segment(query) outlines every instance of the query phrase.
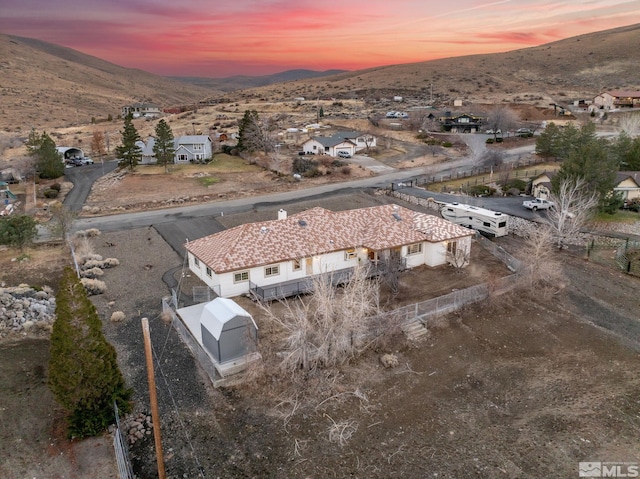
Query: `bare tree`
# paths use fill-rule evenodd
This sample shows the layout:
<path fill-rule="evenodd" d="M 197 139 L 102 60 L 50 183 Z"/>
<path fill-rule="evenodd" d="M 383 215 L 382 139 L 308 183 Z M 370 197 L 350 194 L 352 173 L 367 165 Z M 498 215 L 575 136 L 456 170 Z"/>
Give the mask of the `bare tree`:
<path fill-rule="evenodd" d="M 399 280 L 401 271 L 404 269 L 404 262 L 399 250 L 392 250 L 388 252 L 387 258 L 383 261 L 384 271 L 382 278 L 384 282 L 390 289 L 393 295 L 399 294 Z"/>
<path fill-rule="evenodd" d="M 74 220 L 78 217 L 78 212 L 71 210 L 60 202 L 55 202 L 50 206 L 50 210 L 53 222 L 49 226 L 51 233 L 60 237 L 65 240 L 67 240 L 68 234 L 72 227 Z"/>
<path fill-rule="evenodd" d="M 493 131 L 494 139 L 496 139 L 499 131 L 505 131 L 513 129 L 519 123 L 519 117 L 515 111 L 506 106 L 497 106 L 487 113 L 486 126 Z"/>
<path fill-rule="evenodd" d="M 619 128 L 621 132 L 624 132 L 631 137 L 637 137 L 640 133 L 640 114 L 636 113 L 627 113 L 620 116 L 619 121 Z"/>
<path fill-rule="evenodd" d="M 91 149 L 93 154 L 102 157 L 106 152 L 106 148 L 105 137 L 104 133 L 99 131 L 95 131 L 92 136 L 91 145 Z"/>
<path fill-rule="evenodd" d="M 283 300 L 279 303 L 284 307 L 284 313 L 277 313 L 275 308 L 268 304 L 260 304 L 267 316 L 280 330 L 283 353 L 281 367 L 284 372 L 291 374 L 305 373 L 321 368 L 333 367 L 355 356 L 364 348 L 369 340 L 367 319 L 379 313 L 379 298 L 378 283 L 368 278 L 367 268 L 356 267 L 349 281 L 341 288 L 336 288 L 332 283 L 330 275 L 319 275 L 313 282 L 314 291 L 311 295 L 290 300 Z"/>
<path fill-rule="evenodd" d="M 528 289 L 536 287 L 536 294 L 540 294 L 544 293 L 544 286 L 550 286 L 557 287 L 561 280 L 562 274 L 560 266 L 555 256 L 557 254 L 555 250 L 556 236 L 552 227 L 547 224 L 538 224 L 531 230 L 527 236 L 522 255 L 526 260 L 526 266 L 521 272 L 521 284 Z"/>
<path fill-rule="evenodd" d="M 569 239 L 577 236 L 585 225 L 593 216 L 599 203 L 599 197 L 597 193 L 589 190 L 584 179 L 580 178 L 568 179 L 559 184 L 556 192 L 551 194 L 551 200 L 555 203 L 555 207 L 548 211 L 548 218 L 550 222 L 555 241 L 558 248 L 562 249 L 566 247 Z"/>
<path fill-rule="evenodd" d="M 470 263 L 470 248 L 460 247 L 462 246 L 457 245 L 453 251 L 447 253 L 447 258 L 450 264 L 455 268 L 458 273 L 462 273 L 464 268 Z"/>

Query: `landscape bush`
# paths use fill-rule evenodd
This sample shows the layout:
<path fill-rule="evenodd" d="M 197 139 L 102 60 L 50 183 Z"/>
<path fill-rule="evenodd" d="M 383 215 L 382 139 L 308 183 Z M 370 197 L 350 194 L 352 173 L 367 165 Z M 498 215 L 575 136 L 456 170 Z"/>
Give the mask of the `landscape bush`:
<path fill-rule="evenodd" d="M 513 178 L 515 179 L 510 179 L 505 182 L 503 186 L 503 190 L 505 191 L 513 189 L 516 189 L 520 191 L 518 192 L 523 192 L 526 190 L 527 186 L 527 182 L 521 179 Z"/>
<path fill-rule="evenodd" d="M 46 198 L 51 199 L 55 198 L 59 195 L 59 191 L 54 189 L 49 188 L 44 191 L 43 194 Z"/>
<path fill-rule="evenodd" d="M 96 295 L 103 294 L 107 289 L 106 285 L 103 281 L 95 279 L 85 278 L 81 278 L 80 280 L 86 291 L 88 295 Z"/>
<path fill-rule="evenodd" d="M 474 185 L 469 187 L 467 193 L 472 196 L 493 196 L 497 189 L 490 187 L 486 185 Z"/>
<path fill-rule="evenodd" d="M 104 275 L 104 273 L 103 269 L 96 267 L 88 269 L 84 269 L 80 271 L 80 276 L 84 278 L 94 279 L 103 275 Z"/>
<path fill-rule="evenodd" d="M 125 318 L 126 317 L 123 311 L 116 311 L 114 312 L 113 312 L 110 318 L 110 321 L 113 322 L 122 322 Z"/>

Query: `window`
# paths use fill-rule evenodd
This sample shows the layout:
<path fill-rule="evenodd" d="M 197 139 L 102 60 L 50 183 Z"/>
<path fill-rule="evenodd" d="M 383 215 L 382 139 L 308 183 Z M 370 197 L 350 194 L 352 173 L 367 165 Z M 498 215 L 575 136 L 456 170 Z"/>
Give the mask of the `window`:
<path fill-rule="evenodd" d="M 447 245 L 447 253 L 454 255 L 456 254 L 457 250 L 457 242 L 448 242 Z"/>
<path fill-rule="evenodd" d="M 292 269 L 293 271 L 297 271 L 301 269 L 301 260 L 299 259 L 296 259 L 292 260 Z"/>
<path fill-rule="evenodd" d="M 242 271 L 244 272 L 240 272 L 234 273 L 234 283 L 244 282 L 249 280 L 249 272 L 247 271 Z"/>
<path fill-rule="evenodd" d="M 203 145 L 201 144 L 195 144 L 194 146 L 194 150 L 201 150 L 203 149 Z"/>
<path fill-rule="evenodd" d="M 265 268 L 265 277 L 274 276 L 279 274 L 279 266 L 270 266 Z"/>
<path fill-rule="evenodd" d="M 498 225 L 499 228 L 503 228 L 506 227 L 506 221 L 504 222 L 500 222 Z"/>
<path fill-rule="evenodd" d="M 212 272 L 210 268 L 208 267 L 206 267 L 206 274 L 209 278 L 210 277 L 212 276 Z"/>
<path fill-rule="evenodd" d="M 483 222 L 483 226 L 485 227 L 489 227 L 491 226 L 490 222 Z"/>
<path fill-rule="evenodd" d="M 407 254 L 411 255 L 413 254 L 417 254 L 422 252 L 422 243 L 416 243 L 408 246 L 408 250 Z"/>
<path fill-rule="evenodd" d="M 346 250 L 345 253 L 345 261 L 348 261 L 352 259 L 356 258 L 356 251 L 353 247 L 352 249 Z"/>
<path fill-rule="evenodd" d="M 199 259 L 196 257 L 194 257 L 194 265 L 197 267 L 199 267 Z"/>

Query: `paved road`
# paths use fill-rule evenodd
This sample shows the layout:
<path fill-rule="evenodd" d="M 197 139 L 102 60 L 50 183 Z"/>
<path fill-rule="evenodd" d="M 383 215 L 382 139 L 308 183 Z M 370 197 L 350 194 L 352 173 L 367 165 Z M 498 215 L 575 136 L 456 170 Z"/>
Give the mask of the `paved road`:
<path fill-rule="evenodd" d="M 71 168 L 65 168 L 65 177 L 74 185 L 72 189 L 65 198 L 64 205 L 72 211 L 79 211 L 84 204 L 90 192 L 92 186 L 95 181 L 102 176 L 114 170 L 117 166 L 117 161 L 113 160 L 105 163 L 98 163 L 91 165 L 87 165 Z"/>

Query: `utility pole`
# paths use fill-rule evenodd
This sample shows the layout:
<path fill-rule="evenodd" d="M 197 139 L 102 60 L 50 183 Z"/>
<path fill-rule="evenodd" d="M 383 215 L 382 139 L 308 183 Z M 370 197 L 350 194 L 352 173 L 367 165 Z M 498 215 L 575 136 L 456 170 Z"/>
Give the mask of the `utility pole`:
<path fill-rule="evenodd" d="M 166 479 L 161 439 L 159 414 L 153 363 L 153 359 L 148 320 L 147 318 L 142 318 L 142 324 L 146 361 L 150 399 L 151 410 L 157 462 L 158 474 L 158 479 Z"/>

